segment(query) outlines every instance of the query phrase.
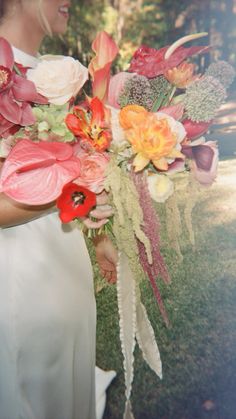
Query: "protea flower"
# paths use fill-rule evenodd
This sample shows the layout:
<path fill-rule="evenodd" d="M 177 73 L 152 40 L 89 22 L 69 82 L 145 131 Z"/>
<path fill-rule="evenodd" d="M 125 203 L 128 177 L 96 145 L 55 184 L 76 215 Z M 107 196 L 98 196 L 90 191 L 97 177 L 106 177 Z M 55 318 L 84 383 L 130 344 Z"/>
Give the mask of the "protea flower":
<path fill-rule="evenodd" d="M 197 34 L 192 34 L 184 37 L 175 42 L 174 44 L 169 47 L 164 47 L 158 50 L 142 45 L 135 53 L 132 59 L 129 69 L 130 72 L 134 72 L 138 74 L 143 75 L 149 78 L 153 78 L 159 75 L 163 74 L 170 69 L 176 67 L 180 64 L 187 58 L 193 55 L 207 52 L 210 48 L 207 46 L 193 46 L 189 48 L 186 48 L 181 45 L 191 40 L 199 38 L 208 34 L 206 33 L 199 33 Z"/>

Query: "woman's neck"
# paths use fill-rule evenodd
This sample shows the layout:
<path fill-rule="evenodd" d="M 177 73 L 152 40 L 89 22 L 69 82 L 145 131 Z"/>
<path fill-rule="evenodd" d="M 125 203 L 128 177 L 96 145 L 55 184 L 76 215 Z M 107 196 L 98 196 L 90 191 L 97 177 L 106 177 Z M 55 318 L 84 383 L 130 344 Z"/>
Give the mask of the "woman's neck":
<path fill-rule="evenodd" d="M 35 56 L 37 55 L 40 45 L 44 37 L 44 34 L 41 29 L 32 31 L 32 27 L 25 22 L 23 22 L 19 18 L 18 22 L 16 19 L 13 23 L 8 20 L 3 21 L 0 27 L 0 36 L 8 40 L 12 45 L 28 54 Z"/>

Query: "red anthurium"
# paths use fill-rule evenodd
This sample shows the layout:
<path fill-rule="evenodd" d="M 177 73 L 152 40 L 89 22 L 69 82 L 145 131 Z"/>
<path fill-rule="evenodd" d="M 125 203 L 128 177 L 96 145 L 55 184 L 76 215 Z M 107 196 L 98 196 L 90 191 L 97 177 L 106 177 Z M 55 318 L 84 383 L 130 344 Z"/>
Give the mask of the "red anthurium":
<path fill-rule="evenodd" d="M 176 49 L 168 59 L 165 59 L 165 54 L 169 47 L 164 47 L 158 50 L 142 45 L 134 54 L 129 69 L 130 72 L 134 72 L 138 74 L 143 75 L 149 78 L 153 78 L 163 74 L 167 71 L 177 66 L 187 58 L 193 55 L 207 52 L 210 48 L 207 46 L 194 46 L 187 48 L 181 46 Z"/>
<path fill-rule="evenodd" d="M 0 115 L 5 119 L 14 124 L 23 126 L 33 124 L 35 120 L 30 104 L 32 103 L 47 104 L 48 102 L 46 98 L 37 93 L 35 85 L 24 77 L 19 76 L 13 71 L 14 61 L 13 53 L 10 45 L 4 38 L 0 38 Z"/>
<path fill-rule="evenodd" d="M 96 97 L 89 101 L 86 107 L 76 106 L 74 107 L 73 114 L 68 114 L 65 120 L 68 127 L 73 133 L 76 136 L 83 142 L 87 144 L 90 148 L 100 152 L 105 151 L 109 147 L 111 140 L 111 131 L 109 125 L 109 114 L 107 110 L 99 99 Z"/>
<path fill-rule="evenodd" d="M 110 70 L 112 63 L 119 51 L 117 46 L 113 39 L 105 31 L 101 31 L 96 37 L 92 44 L 92 48 L 96 55 L 91 61 L 88 68 L 92 79 L 93 96 L 97 96 L 101 101 L 105 102 L 107 98 L 108 89 L 110 78 Z"/>
<path fill-rule="evenodd" d="M 78 185 L 72 182 L 68 184 L 63 187 L 62 194 L 58 198 L 56 202 L 57 206 L 60 211 L 59 215 L 62 222 L 67 223 L 77 218 L 86 216 L 90 211 L 96 204 L 96 194 L 92 192 L 86 188 Z"/>

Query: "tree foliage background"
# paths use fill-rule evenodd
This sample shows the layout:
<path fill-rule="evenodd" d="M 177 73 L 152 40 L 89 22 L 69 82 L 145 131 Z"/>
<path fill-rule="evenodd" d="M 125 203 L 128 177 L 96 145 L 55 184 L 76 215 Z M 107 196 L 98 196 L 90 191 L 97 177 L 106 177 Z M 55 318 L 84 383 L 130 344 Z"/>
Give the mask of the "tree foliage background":
<path fill-rule="evenodd" d="M 119 45 L 120 53 L 116 63 L 117 69 L 126 67 L 132 54 L 141 43 L 157 48 L 171 43 L 181 36 L 191 33 L 204 31 L 208 32 L 208 37 L 202 39 L 200 44 L 209 44 L 213 47 L 210 53 L 204 59 L 206 65 L 213 59 L 223 59 L 229 61 L 232 65 L 236 66 L 236 0 L 181 0 L 157 0 L 153 1 L 147 0 L 72 0 L 71 16 L 67 33 L 61 38 L 47 38 L 42 47 L 42 52 L 70 55 L 79 58 L 86 66 L 92 57 L 91 44 L 98 30 L 105 30 L 113 36 Z"/>

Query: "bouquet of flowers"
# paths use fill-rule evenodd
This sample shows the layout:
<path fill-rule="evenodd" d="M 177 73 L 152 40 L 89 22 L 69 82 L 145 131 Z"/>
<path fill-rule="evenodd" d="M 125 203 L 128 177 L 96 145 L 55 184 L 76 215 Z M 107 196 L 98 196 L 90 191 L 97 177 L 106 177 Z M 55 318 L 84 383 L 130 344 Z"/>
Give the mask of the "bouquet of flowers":
<path fill-rule="evenodd" d="M 110 224 L 119 252 L 117 289 L 120 321 L 120 334 L 124 363 L 126 398 L 125 419 L 133 418 L 130 400 L 133 376 L 134 351 L 136 339 L 146 361 L 158 376 L 162 376 L 160 355 L 153 330 L 140 296 L 139 281 L 144 274 L 149 280 L 164 320 L 168 326 L 168 319 L 156 281 L 160 277 L 167 283 L 171 280 L 160 249 L 160 224 L 154 202 L 164 205 L 169 216 L 167 228 L 173 218 L 179 223 L 175 197 L 186 189 L 191 196 L 197 184 L 209 187 L 216 178 L 218 153 L 216 141 L 205 141 L 204 135 L 210 127 L 219 108 L 226 98 L 226 90 L 234 79 L 234 70 L 228 63 L 221 61 L 211 64 L 203 74 L 198 73 L 194 64 L 187 61 L 191 56 L 207 52 L 210 47 L 202 46 L 183 47 L 185 43 L 206 35 L 206 33 L 190 35 L 180 39 L 172 45 L 158 50 L 141 45 L 133 56 L 128 70 L 111 76 L 111 66 L 119 51 L 113 39 L 105 32 L 100 32 L 92 44 L 95 55 L 87 69 L 71 57 L 42 56 L 36 69 L 26 69 L 14 63 L 11 47 L 5 39 L 0 39 L 1 54 L 0 59 L 0 154 L 5 159 L 0 178 L 0 190 L 17 201 L 32 205 L 44 204 L 56 200 L 62 222 L 69 222 L 87 214 L 96 205 L 96 194 L 104 190 L 108 193 L 114 210 L 114 215 Z M 74 101 L 90 74 L 92 85 L 92 97 L 87 95 L 83 101 Z M 191 208 L 189 206 L 186 218 L 190 219 Z M 191 226 L 188 222 L 190 235 L 193 241 Z M 184 179 L 181 190 L 178 182 Z"/>

